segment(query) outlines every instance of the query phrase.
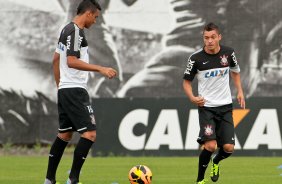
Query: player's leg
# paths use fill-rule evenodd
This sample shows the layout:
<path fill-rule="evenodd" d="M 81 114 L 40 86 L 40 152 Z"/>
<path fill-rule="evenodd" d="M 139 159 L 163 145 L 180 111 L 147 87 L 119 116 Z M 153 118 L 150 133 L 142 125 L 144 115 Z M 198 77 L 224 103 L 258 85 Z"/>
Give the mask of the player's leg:
<path fill-rule="evenodd" d="M 200 154 L 199 157 L 198 167 L 198 171 L 197 182 L 205 182 L 204 178 L 206 170 L 210 161 L 212 155 L 215 151 L 217 146 L 216 140 L 212 140 L 210 141 L 206 141 L 203 147 L 203 149 Z"/>
<path fill-rule="evenodd" d="M 232 144 L 225 144 L 222 148 L 221 146 L 218 152 L 215 157 L 211 159 L 211 165 L 212 163 L 210 176 L 212 181 L 215 182 L 219 179 L 220 172 L 219 169 L 219 162 L 222 160 L 227 158 L 232 155 L 234 149 L 234 145 Z"/>
<path fill-rule="evenodd" d="M 232 154 L 234 150 L 234 145 L 232 144 L 225 144 L 224 146 L 220 148 L 217 154 L 213 159 L 213 163 L 218 164 L 219 164 L 220 161 L 227 158 L 232 155 Z"/>
<path fill-rule="evenodd" d="M 68 100 L 71 101 L 71 108 L 68 108 L 67 111 L 75 130 L 81 134 L 80 140 L 78 142 L 74 151 L 72 167 L 67 184 L 73 184 L 73 183 L 77 184 L 79 181 L 79 175 L 82 167 L 90 149 L 92 145 L 96 139 L 96 124 L 93 109 L 91 105 L 88 93 L 85 89 L 81 88 L 75 88 L 69 89 L 67 91 Z"/>
<path fill-rule="evenodd" d="M 88 131 L 83 133 L 74 151 L 73 161 L 71 170 L 67 184 L 71 184 L 75 183 L 76 184 L 79 180 L 79 175 L 82 167 L 84 163 L 90 149 L 93 143 L 95 142 L 96 138 L 96 132 L 95 130 L 93 131 Z"/>
<path fill-rule="evenodd" d="M 67 132 L 63 133 L 59 133 L 51 147 L 49 154 L 48 166 L 47 171 L 46 178 L 44 184 L 55 184 L 56 182 L 56 172 L 60 161 L 66 147 L 68 143 L 72 136 L 72 132 Z"/>
<path fill-rule="evenodd" d="M 58 93 L 58 104 L 59 124 L 59 130 L 58 128 L 59 133 L 58 133 L 57 137 L 51 147 L 49 155 L 48 166 L 45 183 L 43 184 L 52 184 L 56 182 L 56 171 L 64 151 L 67 145 L 69 140 L 71 140 L 73 131 L 73 129 L 71 121 L 67 115 L 66 110 L 64 106 L 65 101 L 67 101 L 65 96 L 63 90 L 59 90 Z"/>
<path fill-rule="evenodd" d="M 218 128 L 218 143 L 220 148 L 218 152 L 215 157 L 211 159 L 212 165 L 211 170 L 211 174 L 210 174 L 212 181 L 216 182 L 218 180 L 220 172 L 219 171 L 219 162 L 224 159 L 229 158 L 227 157 L 231 156 L 234 151 L 235 140 L 234 137 L 234 126 L 232 116 L 232 105 L 228 105 L 223 107 L 219 110 L 223 115 Z"/>
<path fill-rule="evenodd" d="M 204 178 L 206 170 L 210 161 L 212 155 L 215 151 L 217 147 L 216 136 L 215 127 L 215 123 L 213 119 L 214 116 L 211 108 L 201 107 L 199 107 L 199 115 L 200 131 L 198 141 L 201 144 L 203 144 L 203 149 L 199 155 L 198 172 L 197 182 L 199 183 L 203 183 L 205 182 Z"/>

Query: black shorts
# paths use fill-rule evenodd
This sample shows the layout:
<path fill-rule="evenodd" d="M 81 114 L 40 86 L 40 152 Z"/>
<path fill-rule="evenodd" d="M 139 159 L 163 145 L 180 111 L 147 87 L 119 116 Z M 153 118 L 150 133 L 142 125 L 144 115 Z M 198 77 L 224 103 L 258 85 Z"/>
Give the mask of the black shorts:
<path fill-rule="evenodd" d="M 233 109 L 232 104 L 222 106 L 218 107 L 199 107 L 198 109 L 199 115 L 200 131 L 199 136 L 197 140 L 199 144 L 203 144 L 205 141 L 212 140 L 216 140 L 219 147 L 223 146 L 225 144 L 234 144 L 235 146 L 234 131 L 234 125 L 233 121 L 232 112 Z"/>
<path fill-rule="evenodd" d="M 80 133 L 85 133 L 83 132 L 89 131 L 96 130 L 96 124 L 93 109 L 90 103 L 90 101 L 88 93 L 84 88 L 64 88 L 58 90 L 58 102 L 59 124 L 59 132 L 64 133 L 62 132 L 76 131 Z"/>

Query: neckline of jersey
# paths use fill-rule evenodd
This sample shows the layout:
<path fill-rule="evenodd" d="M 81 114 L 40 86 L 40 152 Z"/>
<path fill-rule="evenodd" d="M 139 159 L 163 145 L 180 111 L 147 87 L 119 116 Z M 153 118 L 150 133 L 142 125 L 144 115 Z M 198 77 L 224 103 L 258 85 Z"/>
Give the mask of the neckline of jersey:
<path fill-rule="evenodd" d="M 222 45 L 220 45 L 220 48 L 218 52 L 214 54 L 207 53 L 205 50 L 205 46 L 203 46 L 203 50 L 205 54 L 212 56 L 217 56 L 220 52 L 222 48 Z"/>
<path fill-rule="evenodd" d="M 83 30 L 83 29 L 79 27 L 76 23 L 72 21 L 71 23 L 72 23 L 81 30 Z"/>

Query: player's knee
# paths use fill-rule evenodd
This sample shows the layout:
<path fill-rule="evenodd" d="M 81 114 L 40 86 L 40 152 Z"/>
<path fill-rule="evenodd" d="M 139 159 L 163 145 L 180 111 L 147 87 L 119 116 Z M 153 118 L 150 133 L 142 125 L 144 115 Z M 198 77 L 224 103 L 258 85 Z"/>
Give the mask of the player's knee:
<path fill-rule="evenodd" d="M 205 149 L 211 152 L 215 152 L 217 148 L 215 147 L 217 146 L 205 146 Z"/>
<path fill-rule="evenodd" d="M 217 144 L 216 141 L 209 141 L 205 143 L 204 148 L 209 151 L 211 152 L 215 152 L 217 148 Z"/>
<path fill-rule="evenodd" d="M 233 153 L 234 151 L 234 145 L 232 144 L 227 144 L 223 146 L 224 151 L 227 153 Z"/>
<path fill-rule="evenodd" d="M 60 133 L 59 132 L 58 137 L 64 141 L 68 142 L 69 141 L 71 140 L 73 133 L 74 132 L 63 132 L 65 133 Z"/>
<path fill-rule="evenodd" d="M 86 131 L 88 132 L 84 132 L 81 136 L 82 137 L 90 140 L 94 142 L 96 141 L 96 131 Z"/>

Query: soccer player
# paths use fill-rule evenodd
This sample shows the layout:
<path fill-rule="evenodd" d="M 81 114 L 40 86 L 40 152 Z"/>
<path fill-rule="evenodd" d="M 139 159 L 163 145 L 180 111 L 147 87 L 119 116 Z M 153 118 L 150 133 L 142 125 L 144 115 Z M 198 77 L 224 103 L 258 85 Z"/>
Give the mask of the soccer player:
<path fill-rule="evenodd" d="M 100 13 L 101 9 L 100 5 L 94 0 L 83 0 L 78 6 L 77 13 L 72 22 L 66 25 L 62 30 L 56 50 L 53 59 L 53 69 L 56 83 L 58 87 L 58 101 L 59 123 L 59 133 L 50 150 L 48 166 L 46 177 L 44 184 L 52 184 L 56 183 L 56 171 L 65 148 L 72 137 L 73 132 L 77 130 L 81 135 L 79 142 L 78 142 L 74 151 L 73 161 L 67 184 L 78 184 L 80 171 L 90 149 L 93 143 L 96 139 L 96 124 L 95 119 L 87 90 L 87 84 L 89 73 L 89 71 L 98 72 L 110 79 L 114 78 L 117 74 L 116 70 L 107 67 L 103 67 L 99 65 L 89 64 L 88 45 L 84 32 L 84 28 L 90 28 L 92 24 L 94 24 Z"/>
<path fill-rule="evenodd" d="M 219 179 L 219 162 L 224 159 L 229 157 L 234 152 L 234 127 L 232 115 L 232 99 L 229 84 L 229 75 L 231 75 L 238 93 L 237 98 L 241 108 L 245 108 L 245 102 L 239 74 L 240 70 L 235 54 L 234 49 L 219 44 L 222 37 L 220 33 L 219 27 L 213 23 L 209 23 L 204 27 L 203 34 L 204 47 L 191 55 L 188 61 L 187 67 L 184 73 L 183 87 L 186 94 L 192 103 L 196 104 L 198 107 L 200 130 L 197 142 L 202 145 L 203 149 L 199 156 L 197 184 L 205 184 L 207 180 L 204 179 L 205 172 L 210 160 L 212 165 L 210 176 L 212 181 L 215 182 Z M 195 76 L 197 76 L 198 82 L 198 96 L 194 95 L 191 83 Z M 212 154 L 217 150 L 217 146 L 219 150 L 215 157 L 211 158 Z"/>
<path fill-rule="evenodd" d="M 99 18 L 94 26 L 85 32 L 86 36 L 87 36 L 88 40 L 96 40 L 88 43 L 89 49 L 89 53 L 90 63 L 95 63 L 95 64 L 108 66 L 116 69 L 119 75 L 113 80 L 105 80 L 104 76 L 100 76 L 94 75 L 96 76 L 89 79 L 89 86 L 92 89 L 88 91 L 90 96 L 107 97 L 111 97 L 115 96 L 115 94 L 120 85 L 122 85 L 123 77 L 123 73 L 120 60 L 118 54 L 117 48 L 112 34 L 106 21 L 104 16 L 110 4 L 110 0 L 104 0 L 99 2 L 102 9 L 100 13 Z M 77 0 L 61 0 L 62 6 L 66 8 L 67 15 L 66 16 L 66 22 L 71 21 L 76 14 L 77 5 L 81 2 Z"/>

